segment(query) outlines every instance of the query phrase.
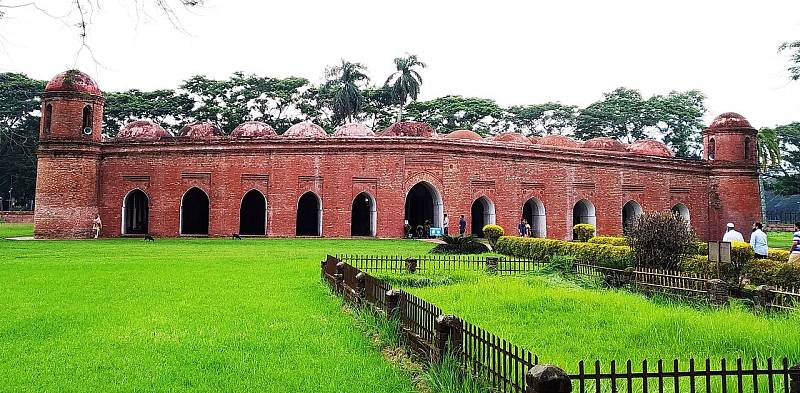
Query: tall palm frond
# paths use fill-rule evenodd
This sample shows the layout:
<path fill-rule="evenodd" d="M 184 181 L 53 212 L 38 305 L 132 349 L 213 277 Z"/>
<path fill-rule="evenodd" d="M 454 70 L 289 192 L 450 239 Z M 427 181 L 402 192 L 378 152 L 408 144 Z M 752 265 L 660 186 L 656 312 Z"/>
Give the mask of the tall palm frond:
<path fill-rule="evenodd" d="M 385 85 L 391 89 L 392 94 L 399 105 L 398 121 L 402 120 L 403 107 L 404 107 L 409 98 L 416 100 L 419 94 L 422 82 L 422 78 L 416 68 L 425 68 L 426 64 L 420 61 L 416 55 L 409 55 L 406 57 L 395 58 L 394 61 L 397 71 L 391 74 L 386 80 Z"/>
<path fill-rule="evenodd" d="M 763 173 L 780 165 L 781 161 L 781 152 L 776 130 L 772 128 L 763 128 L 758 131 L 756 138 L 757 142 L 758 163 L 761 171 Z"/>
<path fill-rule="evenodd" d="M 333 108 L 334 114 L 337 118 L 352 122 L 353 120 L 363 108 L 364 100 L 361 90 L 361 86 L 369 81 L 369 77 L 366 74 L 366 67 L 360 63 L 352 63 L 342 59 L 340 65 L 329 68 L 326 72 L 327 81 L 325 87 L 335 90 L 333 101 Z"/>

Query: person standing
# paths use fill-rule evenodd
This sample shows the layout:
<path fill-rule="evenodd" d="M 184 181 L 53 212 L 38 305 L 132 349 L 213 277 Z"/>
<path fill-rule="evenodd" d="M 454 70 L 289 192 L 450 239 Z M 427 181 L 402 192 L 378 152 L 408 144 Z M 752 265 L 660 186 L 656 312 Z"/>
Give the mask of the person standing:
<path fill-rule="evenodd" d="M 524 219 L 521 219 L 518 225 L 518 232 L 520 237 L 524 237 L 526 236 L 526 232 L 525 221 Z"/>
<path fill-rule="evenodd" d="M 445 236 L 449 235 L 449 218 L 447 214 L 444 214 L 443 223 L 443 232 Z"/>
<path fill-rule="evenodd" d="M 726 232 L 723 237 L 722 242 L 728 242 L 737 241 L 744 242 L 742 234 L 734 229 L 735 227 L 733 223 L 728 223 Z"/>
<path fill-rule="evenodd" d="M 97 239 L 102 228 L 102 222 L 100 218 L 99 213 L 93 220 L 92 229 L 95 233 L 94 234 L 94 239 Z"/>
<path fill-rule="evenodd" d="M 755 258 L 767 258 L 768 254 L 768 241 L 766 233 L 763 232 L 763 227 L 762 223 L 756 222 L 753 226 L 753 231 L 750 238 L 750 245 L 753 249 L 755 253 Z"/>
<path fill-rule="evenodd" d="M 800 222 L 795 222 L 795 232 L 793 233 L 793 237 L 789 259 L 789 263 L 800 263 Z"/>
<path fill-rule="evenodd" d="M 466 222 L 464 216 L 465 215 L 461 215 L 459 221 L 459 233 L 462 237 L 464 235 L 466 227 Z"/>

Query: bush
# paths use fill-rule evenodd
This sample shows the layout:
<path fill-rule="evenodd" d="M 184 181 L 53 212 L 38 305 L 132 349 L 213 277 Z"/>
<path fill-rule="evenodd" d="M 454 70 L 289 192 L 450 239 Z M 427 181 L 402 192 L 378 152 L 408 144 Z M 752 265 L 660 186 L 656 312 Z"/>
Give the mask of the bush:
<path fill-rule="evenodd" d="M 770 248 L 768 251 L 768 259 L 778 262 L 782 262 L 784 263 L 788 262 L 789 257 L 790 253 L 788 250 Z"/>
<path fill-rule="evenodd" d="M 574 256 L 577 263 L 592 264 L 620 269 L 630 266 L 632 262 L 631 249 L 626 246 L 614 246 L 602 244 L 571 242 L 552 239 L 530 238 L 503 236 L 498 241 L 495 249 L 498 253 L 537 260 L 547 260 L 553 256 Z"/>
<path fill-rule="evenodd" d="M 552 256 L 548 258 L 547 265 L 541 269 L 541 273 L 548 274 L 567 274 L 574 273 L 574 269 L 575 257 L 571 256 Z"/>
<path fill-rule="evenodd" d="M 796 263 L 780 262 L 769 259 L 753 259 L 744 266 L 741 273 L 742 277 L 750 281 L 751 285 L 767 285 L 792 288 L 800 287 L 800 264 Z"/>
<path fill-rule="evenodd" d="M 667 211 L 656 213 L 643 213 L 635 223 L 628 228 L 627 234 L 627 240 L 633 251 L 634 258 L 637 265 L 667 269 L 676 269 L 685 257 L 692 254 L 693 244 L 695 237 L 692 231 L 683 218 Z"/>
<path fill-rule="evenodd" d="M 440 238 L 446 243 L 444 244 L 440 244 L 431 249 L 429 253 L 444 254 L 478 254 L 490 251 L 487 246 L 477 240 L 474 235 L 462 236 L 451 236 L 445 235 Z"/>
<path fill-rule="evenodd" d="M 613 236 L 597 236 L 588 240 L 589 243 L 598 244 L 605 244 L 615 246 L 628 246 L 627 240 L 623 237 Z"/>
<path fill-rule="evenodd" d="M 693 241 L 690 249 L 690 253 L 696 255 L 708 256 L 709 247 L 708 249 L 708 243 L 697 240 Z"/>
<path fill-rule="evenodd" d="M 731 244 L 731 261 L 735 268 L 740 270 L 749 262 L 754 259 L 755 255 L 754 250 L 750 247 L 749 243 L 737 241 L 733 241 Z"/>
<path fill-rule="evenodd" d="M 505 234 L 504 230 L 501 226 L 493 224 L 488 224 L 483 227 L 482 230 L 485 236 L 493 247 L 495 246 L 498 239 Z"/>
<path fill-rule="evenodd" d="M 581 242 L 586 242 L 590 239 L 595 236 L 595 227 L 590 224 L 578 224 L 573 227 L 573 230 L 575 239 Z"/>
<path fill-rule="evenodd" d="M 687 273 L 694 273 L 700 275 L 704 275 L 712 278 L 717 277 L 727 282 L 731 285 L 738 286 L 739 284 L 739 275 L 736 269 L 729 263 L 719 264 L 719 276 L 717 263 L 709 261 L 708 256 L 700 255 L 691 255 L 684 258 L 679 265 L 680 271 Z"/>

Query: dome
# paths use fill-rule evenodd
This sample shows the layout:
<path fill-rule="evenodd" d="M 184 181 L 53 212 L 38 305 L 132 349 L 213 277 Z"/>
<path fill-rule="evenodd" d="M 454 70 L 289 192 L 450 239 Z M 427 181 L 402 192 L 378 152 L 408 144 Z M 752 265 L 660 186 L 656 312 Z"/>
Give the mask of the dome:
<path fill-rule="evenodd" d="M 135 140 L 154 141 L 159 139 L 162 137 L 167 137 L 171 135 L 163 128 L 161 126 L 150 120 L 137 120 L 127 124 L 121 128 L 116 137 L 117 140 Z"/>
<path fill-rule="evenodd" d="M 469 130 L 456 130 L 444 135 L 444 138 L 450 139 L 473 140 L 482 140 L 483 138 L 477 133 L 473 131 Z"/>
<path fill-rule="evenodd" d="M 101 92 L 98 86 L 94 80 L 86 74 L 78 70 L 68 70 L 57 75 L 48 82 L 45 88 L 45 92 L 73 92 L 90 94 L 95 95 L 101 95 Z"/>
<path fill-rule="evenodd" d="M 321 127 L 309 121 L 298 123 L 290 127 L 282 136 L 288 137 L 299 138 L 323 138 L 327 136 L 325 130 Z"/>
<path fill-rule="evenodd" d="M 192 139 L 210 139 L 223 136 L 223 134 L 218 127 L 209 122 L 195 122 L 186 125 L 180 130 L 178 135 L 182 137 L 188 137 Z"/>
<path fill-rule="evenodd" d="M 659 141 L 655 140 L 639 140 L 627 147 L 629 151 L 635 154 L 656 156 L 665 157 L 672 157 L 673 155 L 672 151 L 663 143 Z"/>
<path fill-rule="evenodd" d="M 717 129 L 740 128 L 753 128 L 747 119 L 746 119 L 741 115 L 737 113 L 731 112 L 728 112 L 721 114 L 714 119 L 708 129 Z"/>
<path fill-rule="evenodd" d="M 512 132 L 502 133 L 497 135 L 492 138 L 494 141 L 503 142 L 507 142 L 525 144 L 529 144 L 533 143 L 527 138 L 520 133 Z"/>
<path fill-rule="evenodd" d="M 395 123 L 383 130 L 379 135 L 382 136 L 398 136 L 421 137 L 429 138 L 434 136 L 435 132 L 431 126 L 424 122 L 410 121 L 401 122 Z"/>
<path fill-rule="evenodd" d="M 576 148 L 581 146 L 580 142 L 574 140 L 567 136 L 561 135 L 548 135 L 543 137 L 542 137 L 536 142 L 538 145 L 549 146 L 563 147 L 572 148 Z"/>
<path fill-rule="evenodd" d="M 241 124 L 234 129 L 230 135 L 231 138 L 269 138 L 277 135 L 275 131 L 272 127 L 265 123 L 257 121 L 248 121 Z"/>
<path fill-rule="evenodd" d="M 542 137 L 538 136 L 529 136 L 528 138 L 531 143 L 533 144 L 537 144 L 541 141 Z"/>
<path fill-rule="evenodd" d="M 335 129 L 333 136 L 336 137 L 371 137 L 376 136 L 372 129 L 362 124 L 358 123 L 349 123 L 340 126 Z"/>
<path fill-rule="evenodd" d="M 588 149 L 600 150 L 619 151 L 625 151 L 626 149 L 624 145 L 620 142 L 615 139 L 611 138 L 603 137 L 594 138 L 584 142 L 582 147 Z"/>

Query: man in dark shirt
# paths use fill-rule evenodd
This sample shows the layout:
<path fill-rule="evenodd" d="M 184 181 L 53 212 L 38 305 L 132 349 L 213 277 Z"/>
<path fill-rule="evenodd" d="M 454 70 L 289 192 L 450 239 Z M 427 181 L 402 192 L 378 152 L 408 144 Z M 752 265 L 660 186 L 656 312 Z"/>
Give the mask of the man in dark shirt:
<path fill-rule="evenodd" d="M 524 237 L 528 236 L 527 235 L 526 219 L 521 219 L 518 225 L 518 230 L 519 236 Z"/>
<path fill-rule="evenodd" d="M 459 233 L 462 237 L 464 235 L 466 227 L 466 222 L 464 216 L 465 215 L 461 215 L 459 221 Z"/>

